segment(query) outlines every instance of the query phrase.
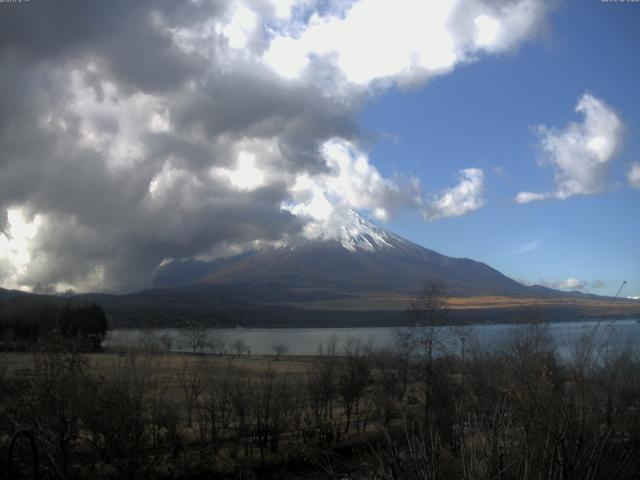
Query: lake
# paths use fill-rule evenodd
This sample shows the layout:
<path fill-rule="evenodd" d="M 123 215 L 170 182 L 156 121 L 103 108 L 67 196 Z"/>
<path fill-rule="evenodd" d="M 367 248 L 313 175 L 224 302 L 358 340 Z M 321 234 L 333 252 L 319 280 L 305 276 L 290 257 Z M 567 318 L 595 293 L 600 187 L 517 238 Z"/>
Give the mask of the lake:
<path fill-rule="evenodd" d="M 376 328 L 309 328 L 263 329 L 256 328 L 240 329 L 208 329 L 211 334 L 222 335 L 226 342 L 228 352 L 232 351 L 232 343 L 241 338 L 248 346 L 252 354 L 262 355 L 273 354 L 273 344 L 285 344 L 289 355 L 313 355 L 317 353 L 319 345 L 325 345 L 329 342 L 337 342 L 339 348 L 352 338 L 365 342 L 370 342 L 377 347 L 391 346 L 394 340 L 394 328 Z M 563 357 L 570 356 L 579 340 L 588 333 L 595 332 L 594 338 L 601 344 L 606 341 L 621 347 L 632 346 L 640 346 L 640 321 L 636 319 L 625 320 L 596 320 L 549 323 L 549 329 L 559 354 Z M 462 344 L 460 339 L 463 335 L 468 349 L 474 343 L 483 347 L 496 346 L 508 339 L 520 326 L 508 324 L 484 324 L 468 326 L 461 330 L 447 327 L 439 327 L 439 332 L 451 351 L 459 350 Z M 144 339 L 165 336 L 171 340 L 171 350 L 178 352 L 189 351 L 181 329 L 173 328 L 164 329 L 117 329 L 111 330 L 105 342 L 106 347 L 132 346 Z"/>

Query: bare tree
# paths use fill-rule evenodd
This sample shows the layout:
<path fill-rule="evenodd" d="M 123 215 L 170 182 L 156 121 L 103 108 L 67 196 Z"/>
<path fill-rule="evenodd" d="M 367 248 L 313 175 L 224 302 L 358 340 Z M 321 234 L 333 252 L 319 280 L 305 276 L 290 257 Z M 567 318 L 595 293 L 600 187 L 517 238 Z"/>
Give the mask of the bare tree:
<path fill-rule="evenodd" d="M 115 368 L 116 373 L 113 377 L 97 382 L 93 382 L 93 391 L 86 398 L 83 426 L 90 434 L 91 442 L 98 453 L 101 461 L 112 466 L 116 470 L 118 478 L 138 478 L 145 475 L 140 471 L 146 463 L 147 457 L 141 454 L 151 439 L 148 434 L 153 431 L 148 422 L 147 412 L 151 409 L 148 394 L 154 384 L 155 358 L 149 355 L 141 356 L 133 352 L 128 355 L 120 358 Z"/>
<path fill-rule="evenodd" d="M 76 350 L 69 351 L 69 343 L 57 336 L 42 344 L 42 350 L 34 354 L 34 373 L 30 380 L 29 393 L 23 401 L 30 427 L 38 438 L 39 449 L 44 459 L 44 468 L 52 477 L 67 478 L 72 474 L 72 459 L 81 430 L 82 399 L 86 398 L 87 382 L 87 358 Z"/>
<path fill-rule="evenodd" d="M 204 390 L 203 380 L 202 376 L 203 364 L 194 365 L 186 359 L 183 364 L 183 368 L 178 371 L 178 378 L 179 384 L 183 394 L 187 416 L 187 426 L 191 428 L 193 419 L 193 413 L 197 406 L 198 401 Z"/>
<path fill-rule="evenodd" d="M 430 280 L 425 285 L 419 295 L 412 302 L 409 309 L 410 324 L 402 333 L 404 337 L 404 343 L 415 358 L 419 361 L 421 384 L 423 388 L 425 411 L 428 415 L 431 409 L 431 402 L 433 394 L 434 374 L 434 359 L 437 353 L 444 353 L 445 346 L 444 342 L 445 332 L 443 328 L 448 322 L 449 314 L 446 298 L 444 296 L 444 287 L 439 283 Z"/>
<path fill-rule="evenodd" d="M 234 368 L 231 359 L 225 363 L 225 365 L 219 368 L 209 368 L 204 372 L 205 376 L 204 390 L 200 410 L 201 422 L 202 430 L 200 434 L 203 443 L 209 438 L 211 442 L 213 450 L 217 451 L 220 447 L 222 437 L 230 428 L 233 418 L 232 392 L 233 380 L 238 374 L 238 370 Z"/>
<path fill-rule="evenodd" d="M 184 323 L 180 333 L 182 337 L 184 345 L 195 353 L 202 353 L 210 344 L 208 329 L 203 324 L 193 321 L 188 321 Z"/>
<path fill-rule="evenodd" d="M 271 346 L 271 350 L 273 351 L 276 356 L 276 360 L 279 360 L 282 355 L 286 354 L 288 350 L 288 346 L 286 344 L 282 343 L 276 343 Z"/>
<path fill-rule="evenodd" d="M 338 360 L 337 355 L 336 338 L 331 338 L 326 348 L 319 346 L 319 355 L 310 365 L 306 377 L 306 397 L 309 404 L 309 414 L 305 416 L 306 435 L 323 443 L 337 436 L 338 428 L 334 419 L 333 410 L 334 403 L 337 393 Z"/>
<path fill-rule="evenodd" d="M 171 351 L 173 344 L 171 336 L 167 335 L 168 334 L 164 334 L 160 336 L 158 340 L 161 347 L 163 353 L 167 353 L 171 352 Z"/>
<path fill-rule="evenodd" d="M 350 430 L 352 419 L 355 419 L 356 430 L 359 430 L 361 410 L 361 404 L 367 388 L 371 382 L 371 360 L 369 356 L 370 348 L 357 338 L 349 338 L 344 350 L 345 358 L 339 371 L 337 389 L 342 401 L 343 410 L 346 418 L 344 433 L 348 434 Z"/>
<path fill-rule="evenodd" d="M 222 330 L 216 328 L 209 330 L 208 337 L 209 348 L 211 349 L 211 352 L 217 355 L 224 355 L 227 344 L 227 339 L 224 334 Z"/>
<path fill-rule="evenodd" d="M 441 440 L 437 432 L 429 425 L 426 430 L 422 425 L 404 416 L 401 423 L 401 430 L 398 435 L 394 435 L 392 431 L 388 429 L 383 430 L 384 441 L 377 448 L 373 448 L 373 452 L 378 461 L 381 470 L 384 474 L 384 478 L 415 480 L 434 480 L 441 478 L 440 473 L 442 464 L 441 455 Z"/>
<path fill-rule="evenodd" d="M 241 356 L 244 353 L 249 351 L 249 347 L 247 343 L 241 338 L 236 338 L 232 344 L 232 347 L 235 352 L 237 356 Z"/>
<path fill-rule="evenodd" d="M 444 285 L 431 281 L 426 283 L 419 295 L 411 302 L 408 313 L 411 321 L 406 332 L 406 343 L 412 350 L 414 354 L 432 360 L 435 352 L 443 347 L 443 333 L 442 327 L 448 324 L 449 318 L 449 313 L 447 301 L 444 295 Z"/>
<path fill-rule="evenodd" d="M 373 381 L 372 398 L 375 408 L 375 413 L 383 428 L 390 428 L 392 420 L 399 412 L 400 402 L 404 397 L 404 393 L 406 377 L 405 373 L 406 371 L 404 359 L 399 357 L 396 352 L 388 348 L 377 350 L 371 358 L 373 371 L 374 375 L 372 375 Z"/>

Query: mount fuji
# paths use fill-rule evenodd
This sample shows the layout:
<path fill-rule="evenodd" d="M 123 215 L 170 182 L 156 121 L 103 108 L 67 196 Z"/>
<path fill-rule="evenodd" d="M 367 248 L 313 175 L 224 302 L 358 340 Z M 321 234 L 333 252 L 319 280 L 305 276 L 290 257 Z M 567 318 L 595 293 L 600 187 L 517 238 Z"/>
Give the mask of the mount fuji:
<path fill-rule="evenodd" d="M 415 295 L 429 280 L 443 285 L 447 295 L 462 296 L 493 295 L 527 295 L 530 289 L 482 263 L 468 259 L 451 258 L 420 246 L 366 220 L 354 211 L 348 211 L 347 221 L 331 231 L 314 239 L 304 239 L 290 244 L 249 252 L 241 256 L 216 263 L 209 274 L 197 280 L 198 283 L 220 288 L 236 289 L 243 297 L 265 302 L 313 301 L 357 297 L 361 303 L 370 298 L 388 297 L 393 294 Z"/>
<path fill-rule="evenodd" d="M 212 262 L 171 262 L 156 273 L 155 286 L 159 288 L 171 287 L 208 289 L 234 299 L 265 304 L 285 304 L 303 308 L 368 310 L 366 309 L 404 309 L 427 282 L 435 282 L 442 286 L 444 295 L 458 298 L 481 297 L 565 297 L 585 294 L 564 292 L 539 286 L 525 286 L 483 263 L 465 258 L 452 258 L 427 249 L 374 224 L 351 209 L 338 225 L 312 238 L 302 238 L 287 244 L 253 250 L 228 259 L 219 259 Z"/>
<path fill-rule="evenodd" d="M 80 301 L 96 301 L 104 305 L 115 326 L 173 326 L 189 318 L 214 325 L 268 327 L 396 325 L 406 321 L 406 309 L 427 282 L 437 282 L 447 298 L 453 320 L 463 322 L 511 322 L 535 315 L 537 319 L 553 320 L 574 318 L 636 316 L 640 314 L 638 302 L 556 290 L 540 286 L 525 286 L 483 263 L 465 258 L 452 258 L 420 246 L 368 221 L 353 211 L 347 211 L 329 228 L 315 229 L 313 235 L 302 236 L 288 243 L 254 249 L 235 256 L 206 262 L 193 260 L 167 262 L 155 272 L 154 289 L 123 295 L 85 294 L 75 296 Z"/>

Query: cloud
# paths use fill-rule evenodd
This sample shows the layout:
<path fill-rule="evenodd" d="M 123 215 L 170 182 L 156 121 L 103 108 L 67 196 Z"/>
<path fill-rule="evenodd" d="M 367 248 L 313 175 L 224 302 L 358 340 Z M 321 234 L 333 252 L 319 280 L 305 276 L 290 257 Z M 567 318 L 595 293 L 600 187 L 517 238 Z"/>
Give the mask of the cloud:
<path fill-rule="evenodd" d="M 538 193 L 532 192 L 519 192 L 516 197 L 516 202 L 520 204 L 528 203 L 533 201 L 542 200 L 549 198 L 549 194 Z"/>
<path fill-rule="evenodd" d="M 29 242 L 34 238 L 37 233 L 41 223 L 41 218 L 38 216 L 30 220 L 26 218 L 23 212 L 19 209 L 15 209 L 6 210 L 6 224 L 3 232 L 0 229 L 0 280 L 7 280 L 5 279 L 16 272 L 23 273 L 26 269 L 32 259 L 32 255 L 29 248 Z"/>
<path fill-rule="evenodd" d="M 310 213 L 322 214 L 325 200 L 338 218 L 342 209 L 359 208 L 383 220 L 402 207 L 425 208 L 418 181 L 404 180 L 402 174 L 387 179 L 367 156 L 358 123 L 358 110 L 367 99 L 390 85 L 422 82 L 464 64 L 516 48 L 539 31 L 548 8 L 543 0 L 513 0 L 496 3 L 473 0 L 442 2 L 358 0 L 347 2 L 300 0 L 220 1 L 114 0 L 97 5 L 69 0 L 30 3 L 28 8 L 7 8 L 0 17 L 0 230 L 0 285 L 7 287 L 126 291 L 149 286 L 155 268 L 169 259 L 207 258 L 216 251 L 237 251 L 238 246 L 282 241 L 309 231 L 308 225 L 320 225 Z M 426 207 L 425 217 L 431 219 L 464 214 L 481 207 L 482 171 L 470 169 L 461 172 L 461 184 L 444 192 Z M 35 228 L 27 235 L 17 234 L 18 217 Z M 278 66 L 284 53 L 294 63 L 283 69 Z"/>
<path fill-rule="evenodd" d="M 459 174 L 459 183 L 437 195 L 431 201 L 426 202 L 418 180 L 401 178 L 391 179 L 383 177 L 370 162 L 366 153 L 359 148 L 354 143 L 334 137 L 323 144 L 321 151 L 328 168 L 328 172 L 311 176 L 307 174 L 298 175 L 291 191 L 292 201 L 284 203 L 284 207 L 295 215 L 308 220 L 304 232 L 307 237 L 314 238 L 325 235 L 331 235 L 350 219 L 348 210 L 367 210 L 379 221 L 387 221 L 393 211 L 405 207 L 422 209 L 423 215 L 428 221 L 449 217 L 463 216 L 484 206 L 483 192 L 484 184 L 484 172 L 480 169 L 472 168 L 461 170 Z"/>
<path fill-rule="evenodd" d="M 516 196 L 516 202 L 523 203 L 551 198 L 565 199 L 575 195 L 588 195 L 598 193 L 604 190 L 607 184 L 608 168 L 621 147 L 624 125 L 613 110 L 602 100 L 587 93 L 580 98 L 575 110 L 584 116 L 583 123 L 570 123 L 563 131 L 540 125 L 537 129 L 540 136 L 540 145 L 543 156 L 541 163 L 548 163 L 555 168 L 556 191 L 543 193 L 521 192 Z"/>
<path fill-rule="evenodd" d="M 606 286 L 606 282 L 602 280 L 598 279 L 594 280 L 593 280 L 590 285 L 590 288 L 595 289 L 600 289 L 605 287 Z"/>
<path fill-rule="evenodd" d="M 513 249 L 510 253 L 510 255 L 518 255 L 529 252 L 535 250 L 539 248 L 543 245 L 547 238 L 542 238 L 528 242 L 522 244 Z"/>
<path fill-rule="evenodd" d="M 425 219 L 431 221 L 442 218 L 461 216 L 479 209 L 486 203 L 483 198 L 484 182 L 484 174 L 481 169 L 473 168 L 470 168 L 459 171 L 459 184 L 444 191 L 438 195 L 424 208 L 422 212 Z"/>
<path fill-rule="evenodd" d="M 545 280 L 541 280 L 540 284 L 551 288 L 571 291 L 578 290 L 583 290 L 589 285 L 588 281 L 575 278 L 565 278 L 567 279 L 562 279 L 551 282 Z"/>
<path fill-rule="evenodd" d="M 353 143 L 342 139 L 334 138 L 325 142 L 321 148 L 322 154 L 328 168 L 327 172 L 311 176 L 307 174 L 298 175 L 291 191 L 292 199 L 283 206 L 297 216 L 307 219 L 304 234 L 309 238 L 315 238 L 327 235 L 333 235 L 349 218 L 348 210 L 369 210 L 378 220 L 387 221 L 391 211 L 400 206 L 414 205 L 420 197 L 419 187 L 408 182 L 401 183 L 382 177 L 376 168 L 370 164 L 367 155 Z"/>
<path fill-rule="evenodd" d="M 630 165 L 626 175 L 629 183 L 633 188 L 640 189 L 640 162 L 635 162 Z"/>
<path fill-rule="evenodd" d="M 300 79 L 317 68 L 336 69 L 340 75 L 335 82 L 364 87 L 375 82 L 407 84 L 447 73 L 457 65 L 473 61 L 482 53 L 495 54 L 512 49 L 537 32 L 548 8 L 544 1 L 526 0 L 493 3 L 476 0 L 456 0 L 433 2 L 414 0 L 363 0 L 352 2 L 350 8 L 335 8 L 325 15 L 313 14 L 307 23 L 300 28 L 279 32 L 272 39 L 262 58 L 265 64 L 287 79 Z"/>
<path fill-rule="evenodd" d="M 6 233 L 5 230 L 8 224 L 8 211 L 5 209 L 0 209 L 0 234 Z"/>
<path fill-rule="evenodd" d="M 511 179 L 506 170 L 504 166 L 499 165 L 492 168 L 493 172 L 493 173 L 502 180 L 505 184 L 510 186 L 511 184 Z"/>
<path fill-rule="evenodd" d="M 588 283 L 587 281 L 574 278 L 568 278 L 557 283 L 557 288 L 568 290 L 582 290 L 587 287 Z"/>

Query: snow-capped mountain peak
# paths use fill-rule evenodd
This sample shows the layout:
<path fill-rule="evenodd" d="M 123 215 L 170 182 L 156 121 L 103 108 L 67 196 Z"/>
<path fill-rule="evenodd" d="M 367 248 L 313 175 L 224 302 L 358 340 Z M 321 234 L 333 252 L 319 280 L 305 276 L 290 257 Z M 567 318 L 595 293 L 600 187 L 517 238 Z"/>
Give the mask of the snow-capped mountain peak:
<path fill-rule="evenodd" d="M 320 220 L 316 219 L 310 220 L 304 230 L 304 237 L 306 241 L 336 242 L 343 248 L 351 252 L 362 251 L 374 252 L 390 248 L 397 248 L 399 243 L 407 243 L 403 239 L 369 221 L 352 209 L 340 211 L 334 210 L 329 218 Z"/>
<path fill-rule="evenodd" d="M 394 236 L 384 229 L 379 227 L 365 219 L 353 210 L 349 210 L 344 217 L 345 222 L 328 235 L 328 239 L 338 241 L 345 249 L 353 252 L 358 250 L 373 251 L 393 246 L 390 240 Z"/>
<path fill-rule="evenodd" d="M 283 207 L 305 223 L 300 237 L 283 246 L 288 249 L 294 249 L 307 242 L 336 242 L 345 249 L 351 252 L 362 251 L 377 251 L 387 248 L 394 248 L 394 243 L 407 243 L 399 237 L 367 220 L 354 210 L 349 208 L 342 208 L 330 202 L 325 196 L 320 194 L 305 202 L 294 205 L 283 205 Z"/>

